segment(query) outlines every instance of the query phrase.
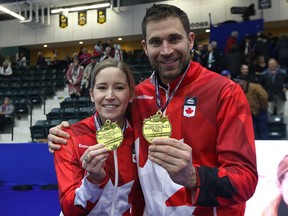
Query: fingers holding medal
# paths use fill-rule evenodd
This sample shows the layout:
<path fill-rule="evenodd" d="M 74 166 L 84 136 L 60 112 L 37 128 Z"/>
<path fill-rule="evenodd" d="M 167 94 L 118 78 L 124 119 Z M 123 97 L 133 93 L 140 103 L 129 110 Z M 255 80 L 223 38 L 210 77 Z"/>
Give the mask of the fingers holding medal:
<path fill-rule="evenodd" d="M 88 167 L 92 168 L 98 164 L 102 161 L 104 162 L 109 156 L 108 151 L 108 149 L 102 144 L 97 144 L 92 146 L 91 146 L 85 151 L 80 160 L 81 160 L 82 164 L 82 167 L 86 169 Z"/>
<path fill-rule="evenodd" d="M 122 130 L 118 125 L 116 122 L 112 124 L 110 120 L 106 120 L 105 124 L 96 133 L 97 144 L 93 146 L 91 146 L 86 150 L 81 159 L 84 168 L 96 166 L 100 161 L 104 162 L 108 157 L 109 156 L 107 152 L 113 150 L 117 149 L 122 143 L 123 141 L 123 134 Z"/>

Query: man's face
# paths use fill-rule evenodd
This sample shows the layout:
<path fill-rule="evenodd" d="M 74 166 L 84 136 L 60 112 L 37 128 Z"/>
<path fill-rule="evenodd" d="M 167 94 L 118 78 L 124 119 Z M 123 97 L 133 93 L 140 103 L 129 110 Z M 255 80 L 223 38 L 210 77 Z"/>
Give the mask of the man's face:
<path fill-rule="evenodd" d="M 188 37 L 179 19 L 170 17 L 166 19 L 158 21 L 152 21 L 147 24 L 147 29 L 146 40 L 142 40 L 142 44 L 145 52 L 149 59 L 151 64 L 154 69 L 159 75 L 163 83 L 166 84 L 178 77 L 188 64 L 190 59 L 190 51 L 193 47 L 194 41 L 194 33 L 189 33 Z"/>
<path fill-rule="evenodd" d="M 213 50 L 213 48 L 214 48 L 212 44 L 209 44 L 208 46 L 208 50 L 209 52 Z"/>
<path fill-rule="evenodd" d="M 270 61 L 269 59 L 268 66 L 271 71 L 272 71 L 276 70 L 278 66 L 278 65 L 276 61 L 277 60 L 272 59 Z"/>
<path fill-rule="evenodd" d="M 279 186 L 280 194 L 281 192 L 284 201 L 288 206 L 288 173 L 287 171 L 284 175 L 284 177 L 280 185 Z"/>
<path fill-rule="evenodd" d="M 240 72 L 242 73 L 240 74 L 247 75 L 248 75 L 249 71 L 249 69 L 248 65 L 242 65 L 241 68 Z"/>

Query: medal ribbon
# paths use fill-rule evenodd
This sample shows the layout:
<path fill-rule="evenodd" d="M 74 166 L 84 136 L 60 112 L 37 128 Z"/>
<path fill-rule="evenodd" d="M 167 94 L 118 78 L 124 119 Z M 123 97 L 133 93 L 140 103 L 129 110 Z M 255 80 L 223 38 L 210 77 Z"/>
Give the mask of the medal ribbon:
<path fill-rule="evenodd" d="M 103 125 L 100 118 L 98 113 L 96 112 L 94 115 L 94 119 L 96 130 L 97 131 L 99 131 Z M 122 130 L 123 135 L 124 134 L 126 127 L 127 123 L 127 119 L 124 123 Z"/>
<path fill-rule="evenodd" d="M 165 104 L 161 107 L 161 102 L 159 88 L 158 77 L 155 73 L 156 76 L 155 77 L 155 81 L 156 97 L 156 102 L 158 110 L 162 110 L 160 111 L 162 112 L 166 109 L 168 105 L 171 101 L 179 87 L 183 80 L 187 72 L 190 65 L 190 62 L 188 66 L 186 69 L 181 78 L 172 92 L 169 96 L 168 99 L 167 99 Z"/>
<path fill-rule="evenodd" d="M 94 115 L 94 119 L 96 130 L 97 131 L 99 131 L 103 125 L 99 116 L 99 114 L 98 116 L 96 112 Z"/>

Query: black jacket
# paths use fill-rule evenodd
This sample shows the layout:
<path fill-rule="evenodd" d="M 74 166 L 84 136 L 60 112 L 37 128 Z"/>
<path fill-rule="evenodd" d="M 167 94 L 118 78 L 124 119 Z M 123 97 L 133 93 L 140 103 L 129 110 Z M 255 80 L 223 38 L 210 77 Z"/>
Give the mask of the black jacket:
<path fill-rule="evenodd" d="M 288 77 L 286 73 L 279 68 L 278 68 L 274 76 L 272 74 L 270 70 L 268 69 L 265 71 L 263 73 L 260 78 L 260 83 L 264 88 L 267 92 L 269 96 L 269 101 L 272 101 L 275 95 L 277 95 L 284 101 L 286 101 L 286 96 L 284 91 L 284 88 L 288 88 Z"/>

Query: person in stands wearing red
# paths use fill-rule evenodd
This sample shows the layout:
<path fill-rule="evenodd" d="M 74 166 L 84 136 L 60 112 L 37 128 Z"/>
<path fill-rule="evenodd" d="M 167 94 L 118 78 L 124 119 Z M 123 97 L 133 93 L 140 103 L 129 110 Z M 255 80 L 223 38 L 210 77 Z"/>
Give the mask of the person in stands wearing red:
<path fill-rule="evenodd" d="M 230 52 L 232 45 L 238 45 L 238 40 L 237 42 L 238 38 L 238 34 L 240 34 L 236 31 L 232 31 L 234 32 L 231 32 L 231 34 L 227 39 L 225 49 L 225 53 L 226 53 Z"/>
<path fill-rule="evenodd" d="M 177 7 L 166 4 L 155 4 L 147 10 L 142 23 L 143 45 L 144 50 L 154 70 L 151 76 L 136 87 L 135 98 L 132 104 L 132 116 L 138 173 L 145 200 L 145 215 L 162 215 L 177 216 L 181 215 L 220 216 L 243 216 L 245 212 L 245 202 L 254 194 L 258 180 L 254 135 L 250 108 L 244 93 L 238 84 L 216 73 L 211 72 L 196 62 L 190 61 L 190 53 L 194 44 L 194 33 L 190 32 L 190 24 L 187 14 Z M 148 142 L 144 136 L 155 135 L 147 133 L 145 126 L 147 120 L 151 119 L 163 125 L 169 121 L 172 129 L 170 137 L 156 137 Z M 51 129 L 48 138 L 50 152 L 60 148 L 59 144 L 67 142 L 67 134 L 59 130 L 68 124 L 63 123 Z M 162 114 L 162 120 L 158 121 Z"/>
<path fill-rule="evenodd" d="M 135 86 L 131 70 L 125 63 L 114 60 L 105 60 L 97 65 L 91 77 L 91 86 L 90 93 L 91 101 L 95 103 L 95 107 L 96 111 L 94 115 L 74 124 L 65 130 L 69 134 L 71 138 L 61 151 L 56 152 L 54 159 L 59 188 L 59 194 L 62 213 L 69 216 L 86 215 L 133 215 L 137 216 L 143 214 L 144 204 L 144 200 L 138 178 L 137 171 L 136 162 L 133 157 L 133 133 L 129 122 L 124 116 L 129 102 L 133 99 Z M 101 143 L 97 143 L 95 133 L 99 131 L 107 119 L 116 124 L 123 130 L 123 142 L 116 150 L 110 151 Z"/>

